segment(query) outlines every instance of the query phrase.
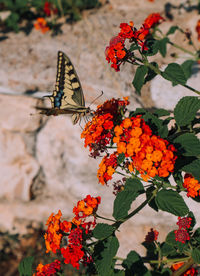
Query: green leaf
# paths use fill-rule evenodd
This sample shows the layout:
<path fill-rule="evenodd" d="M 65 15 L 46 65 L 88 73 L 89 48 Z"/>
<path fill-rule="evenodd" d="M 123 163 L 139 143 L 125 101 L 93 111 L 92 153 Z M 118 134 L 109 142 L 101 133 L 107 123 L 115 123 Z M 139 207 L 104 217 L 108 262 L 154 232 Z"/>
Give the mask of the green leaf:
<path fill-rule="evenodd" d="M 199 244 L 200 242 L 200 227 L 198 228 L 197 228 L 193 235 L 193 237 Z"/>
<path fill-rule="evenodd" d="M 152 80 L 157 74 L 152 69 L 148 67 L 148 71 L 146 76 L 144 80 L 144 84 L 148 83 L 147 82 Z M 158 64 L 155 62 L 153 62 L 149 63 L 152 64 L 154 67 L 158 68 Z"/>
<path fill-rule="evenodd" d="M 34 259 L 34 257 L 30 256 L 25 258 L 20 262 L 18 269 L 18 270 L 20 274 L 20 276 L 31 276 L 32 274 L 32 267 Z"/>
<path fill-rule="evenodd" d="M 193 248 L 192 253 L 192 257 L 196 264 L 200 264 L 200 249 L 198 248 Z"/>
<path fill-rule="evenodd" d="M 99 239 L 103 239 L 109 236 L 113 233 L 114 229 L 112 226 L 104 223 L 98 223 L 93 231 L 93 234 L 95 238 L 101 240 Z"/>
<path fill-rule="evenodd" d="M 193 160 L 191 163 L 190 163 L 186 165 L 181 168 L 182 170 L 182 171 L 192 174 L 194 178 L 198 180 L 199 182 L 200 180 L 200 160 L 198 159 Z"/>
<path fill-rule="evenodd" d="M 126 181 L 124 189 L 124 191 L 137 192 L 138 192 L 138 194 L 144 191 L 144 188 L 142 182 L 140 180 L 132 178 L 127 178 Z"/>
<path fill-rule="evenodd" d="M 132 83 L 136 90 L 136 93 L 140 94 L 141 89 L 144 83 L 144 80 L 146 73 L 147 75 L 148 69 L 146 66 L 142 65 L 140 65 L 137 69 Z"/>
<path fill-rule="evenodd" d="M 139 180 L 131 178 L 128 178 L 126 181 L 124 188 L 124 190 L 118 193 L 115 199 L 114 204 L 113 217 L 117 220 L 119 220 L 126 217 L 130 208 L 131 204 L 139 194 L 143 192 L 144 190 L 142 183 Z"/>
<path fill-rule="evenodd" d="M 161 251 L 163 256 L 167 256 L 176 254 L 176 252 L 175 248 L 171 245 L 167 243 L 164 243 L 161 247 Z"/>
<path fill-rule="evenodd" d="M 181 64 L 181 66 L 183 70 L 187 80 L 191 77 L 192 73 L 192 66 L 194 65 L 195 61 L 193 60 L 187 60 Z"/>
<path fill-rule="evenodd" d="M 156 203 L 159 209 L 173 214 L 177 216 L 184 216 L 188 214 L 189 210 L 182 197 L 176 192 L 172 190 L 170 190 L 162 189 L 162 190 L 158 192 L 155 199 L 156 201 Z"/>
<path fill-rule="evenodd" d="M 155 115 L 159 117 L 165 116 L 169 116 L 170 114 L 170 112 L 164 109 L 157 109 L 152 113 Z"/>
<path fill-rule="evenodd" d="M 118 193 L 115 199 L 114 204 L 113 217 L 117 220 L 119 220 L 125 218 L 128 214 L 128 212 L 130 208 L 131 204 L 135 199 L 138 195 L 138 192 L 136 191 L 122 191 Z"/>
<path fill-rule="evenodd" d="M 94 260 L 98 273 L 99 276 L 101 276 L 110 275 L 110 271 L 112 266 L 112 262 L 113 258 L 116 254 L 119 247 L 119 243 L 116 237 L 114 236 L 112 236 L 107 239 L 103 241 L 98 242 L 95 246 L 94 251 Z"/>
<path fill-rule="evenodd" d="M 111 276 L 125 276 L 125 271 L 116 269 L 114 271 L 110 271 L 112 272 L 108 275 Z"/>
<path fill-rule="evenodd" d="M 175 85 L 180 84 L 184 85 L 185 84 L 187 80 L 185 76 L 184 72 L 182 68 L 179 64 L 175 63 L 170 63 L 164 71 L 164 72 L 161 73 L 164 78 L 170 81 Z"/>
<path fill-rule="evenodd" d="M 198 138 L 192 133 L 186 133 L 184 134 L 183 134 L 174 139 L 173 142 L 175 144 L 179 144 L 179 146 L 177 145 L 175 145 L 176 148 L 180 154 L 187 156 L 196 156 L 200 155 L 200 142 Z"/>
<path fill-rule="evenodd" d="M 169 41 L 170 40 L 166 37 L 158 41 L 157 42 L 157 46 L 162 56 L 165 57 L 166 55 L 167 48 L 167 44 Z"/>
<path fill-rule="evenodd" d="M 120 164 L 124 161 L 125 157 L 125 155 L 126 154 L 122 153 L 118 155 L 117 159 L 117 163 Z"/>
<path fill-rule="evenodd" d="M 200 101 L 197 97 L 193 96 L 185 96 L 178 102 L 174 110 L 174 116 L 177 124 L 181 127 L 181 126 L 185 126 L 191 123 L 193 119 L 194 119 L 197 112 L 200 108 Z"/>
<path fill-rule="evenodd" d="M 178 29 L 180 28 L 177 26 L 171 26 L 166 35 L 168 35 L 172 34 Z"/>
<path fill-rule="evenodd" d="M 157 54 L 158 50 L 158 42 L 160 42 L 154 39 L 149 39 L 146 41 L 146 45 L 148 49 L 149 50 L 144 50 L 143 53 L 144 54 L 147 56 L 152 56 Z"/>
<path fill-rule="evenodd" d="M 130 251 L 128 255 L 127 254 L 127 258 L 123 261 L 122 265 L 126 270 L 126 274 L 127 276 L 136 275 L 146 275 L 147 270 L 143 263 L 142 259 L 141 258 L 136 251 Z"/>

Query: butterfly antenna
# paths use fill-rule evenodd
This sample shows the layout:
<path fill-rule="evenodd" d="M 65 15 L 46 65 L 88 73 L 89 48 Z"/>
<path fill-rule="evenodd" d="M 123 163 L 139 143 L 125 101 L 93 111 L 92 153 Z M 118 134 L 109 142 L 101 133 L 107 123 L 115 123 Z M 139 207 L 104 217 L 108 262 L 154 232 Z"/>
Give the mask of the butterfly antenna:
<path fill-rule="evenodd" d="M 101 91 L 101 94 L 97 97 L 90 103 L 89 107 L 99 98 L 103 95 L 103 91 Z"/>

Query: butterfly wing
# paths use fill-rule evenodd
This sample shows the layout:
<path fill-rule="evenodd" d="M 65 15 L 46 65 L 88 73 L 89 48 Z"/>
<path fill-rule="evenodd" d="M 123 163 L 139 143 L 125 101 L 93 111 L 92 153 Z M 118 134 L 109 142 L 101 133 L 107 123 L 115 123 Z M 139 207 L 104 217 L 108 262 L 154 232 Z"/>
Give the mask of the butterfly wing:
<path fill-rule="evenodd" d="M 52 95 L 46 97 L 49 97 L 52 105 L 52 109 L 44 108 L 39 108 L 42 114 L 51 115 L 68 114 L 72 114 L 72 120 L 73 124 L 76 124 L 80 118 L 82 116 L 89 112 L 89 108 L 85 108 L 85 102 L 83 92 L 80 81 L 74 67 L 72 63 L 67 55 L 60 51 L 58 53 L 57 70 L 56 83 L 55 88 Z"/>
<path fill-rule="evenodd" d="M 73 111 L 82 113 L 85 106 L 85 102 L 82 87 L 76 72 L 73 65 L 67 55 L 66 56 L 63 52 L 59 51 L 58 53 L 57 72 L 55 90 L 53 91 L 53 95 L 49 97 L 51 101 L 52 105 L 53 108 L 68 109 L 75 110 Z"/>

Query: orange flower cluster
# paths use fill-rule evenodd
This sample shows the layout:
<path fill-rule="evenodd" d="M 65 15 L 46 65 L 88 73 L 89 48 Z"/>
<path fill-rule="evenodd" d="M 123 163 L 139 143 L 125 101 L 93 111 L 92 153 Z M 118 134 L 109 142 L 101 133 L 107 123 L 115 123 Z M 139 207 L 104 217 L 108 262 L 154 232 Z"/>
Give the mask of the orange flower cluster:
<path fill-rule="evenodd" d="M 200 40 L 200 19 L 199 19 L 196 26 L 196 30 L 198 37 L 199 42 Z"/>
<path fill-rule="evenodd" d="M 121 124 L 115 127 L 114 130 L 115 135 L 112 141 L 117 144 L 117 153 L 119 154 L 124 153 L 126 157 L 131 159 L 128 166 L 130 173 L 136 169 L 140 173 L 142 178 L 146 181 L 151 177 L 155 177 L 157 175 L 161 177 L 167 177 L 174 169 L 174 164 L 177 157 L 173 154 L 176 150 L 174 146 L 170 144 L 167 140 L 163 139 L 158 136 L 152 134 L 152 132 L 150 128 L 144 121 L 141 117 L 141 115 L 137 115 L 136 117 L 127 118 L 123 120 Z"/>
<path fill-rule="evenodd" d="M 61 268 L 61 262 L 59 260 L 55 260 L 55 261 L 49 264 L 43 265 L 41 263 L 37 266 L 36 270 L 37 272 L 32 275 L 34 276 L 51 276 L 56 274 L 56 272 L 58 272 Z"/>
<path fill-rule="evenodd" d="M 120 26 L 120 30 L 119 34 L 111 39 L 108 47 L 106 47 L 105 53 L 107 62 L 112 63 L 111 66 L 112 67 L 117 71 L 119 71 L 120 66 L 122 62 L 126 60 L 126 57 L 129 58 L 128 50 L 125 47 L 125 39 L 129 39 L 130 42 L 134 42 L 141 46 L 142 50 L 148 50 L 145 39 L 150 32 L 150 29 L 154 27 L 156 25 L 162 22 L 165 18 L 161 17 L 159 13 L 153 13 L 148 16 L 145 20 L 141 28 L 138 31 L 135 27 L 134 29 L 134 24 L 131 20 L 129 24 L 125 23 L 121 23 Z"/>
<path fill-rule="evenodd" d="M 102 185 L 107 184 L 108 181 L 112 179 L 112 175 L 114 174 L 115 170 L 117 167 L 117 157 L 115 153 L 113 153 L 113 154 L 105 156 L 102 160 L 99 166 L 99 169 L 97 173 L 97 178 L 98 176 L 99 181 Z"/>
<path fill-rule="evenodd" d="M 85 219 L 89 216 L 93 215 L 96 213 L 99 203 L 100 205 L 101 199 L 102 198 L 98 197 L 95 198 L 88 195 L 83 200 L 79 201 L 78 200 L 77 206 L 74 207 L 73 212 L 75 215 L 75 216 L 71 222 L 78 226 L 79 226 L 81 223 L 82 227 L 85 222 Z M 92 222 L 93 226 L 96 224 L 96 221 L 94 216 L 94 221 Z M 87 233 L 89 232 L 87 231 L 86 231 Z"/>
<path fill-rule="evenodd" d="M 48 219 L 46 224 L 48 227 L 48 228 L 44 236 L 45 240 L 46 248 L 46 252 L 47 254 L 50 250 L 51 251 L 54 253 L 56 253 L 56 251 L 60 249 L 60 245 L 62 238 L 62 231 L 68 232 L 71 228 L 72 226 L 70 222 L 65 221 L 61 222 L 60 219 L 62 215 L 61 211 L 59 209 L 58 214 L 57 214 L 54 216 L 53 212 L 50 217 Z"/>
<path fill-rule="evenodd" d="M 194 198 L 198 196 L 200 196 L 200 182 L 194 178 L 191 174 L 186 173 L 184 177 L 184 180 L 183 187 L 187 189 L 187 196 L 190 197 Z"/>
<path fill-rule="evenodd" d="M 85 139 L 85 147 L 88 146 L 90 151 L 94 151 L 90 155 L 94 157 L 98 156 L 107 149 L 106 147 L 110 142 L 113 135 L 112 133 L 114 125 L 118 122 L 122 120 L 122 114 L 124 114 L 126 110 L 126 107 L 129 103 L 128 98 L 124 98 L 124 100 L 114 99 L 105 101 L 104 104 L 98 106 L 98 107 L 91 122 L 87 123 L 80 137 Z"/>
<path fill-rule="evenodd" d="M 183 276 L 197 276 L 198 274 L 198 272 L 195 268 L 191 267 L 191 268 L 187 270 L 187 271 L 180 275 Z M 171 270 L 174 271 L 178 270 L 178 269 L 184 265 L 184 262 L 180 262 L 180 263 L 173 264 L 171 267 Z"/>
<path fill-rule="evenodd" d="M 34 26 L 36 30 L 39 30 L 43 33 L 45 33 L 50 30 L 50 29 L 47 24 L 47 22 L 44 18 L 40 17 L 39 19 L 38 17 L 36 23 L 34 23 Z"/>
<path fill-rule="evenodd" d="M 61 222 L 60 217 L 61 219 L 62 214 L 60 209 L 56 215 L 52 214 L 47 221 L 48 228 L 44 236 L 47 252 L 51 251 L 55 254 L 59 249 L 63 256 L 65 264 L 71 264 L 79 270 L 79 262 L 87 263 L 92 261 L 92 257 L 87 255 L 88 253 L 84 250 L 83 245 L 85 243 L 88 236 L 96 224 L 96 219 L 94 216 L 100 203 L 101 199 L 100 197 L 92 197 L 88 195 L 83 200 L 78 201 L 77 206 L 74 207 L 73 212 L 75 215 L 71 222 L 65 221 Z M 61 247 L 61 244 L 63 236 L 68 236 L 67 247 Z M 85 221 L 93 215 L 93 221 Z M 36 276 L 42 276 L 41 274 Z"/>

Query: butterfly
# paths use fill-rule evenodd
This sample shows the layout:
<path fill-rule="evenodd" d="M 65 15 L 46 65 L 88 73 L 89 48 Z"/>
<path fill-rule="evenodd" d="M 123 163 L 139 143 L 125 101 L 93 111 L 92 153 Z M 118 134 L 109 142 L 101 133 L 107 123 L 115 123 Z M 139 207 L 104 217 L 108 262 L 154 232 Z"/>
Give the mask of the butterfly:
<path fill-rule="evenodd" d="M 82 88 L 77 74 L 73 65 L 68 56 L 61 51 L 58 51 L 57 72 L 55 88 L 52 95 L 48 96 L 44 96 L 50 98 L 52 106 L 52 108 L 36 107 L 40 110 L 40 114 L 44 114 L 48 116 L 52 115 L 67 114 L 72 114 L 72 121 L 75 125 L 81 118 L 81 117 L 91 113 L 91 109 L 85 106 L 85 101 Z"/>

